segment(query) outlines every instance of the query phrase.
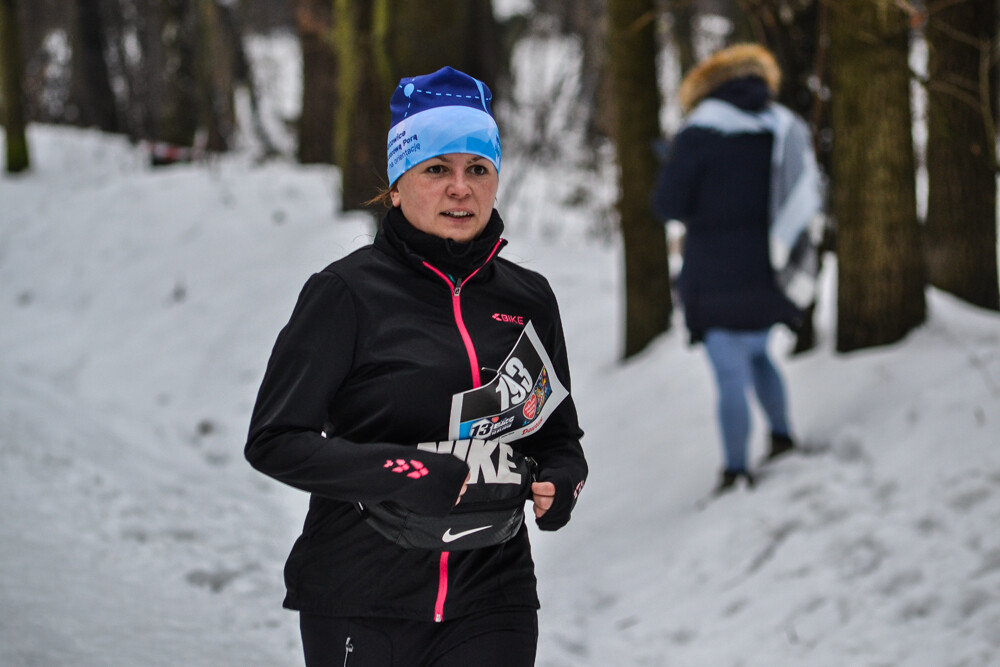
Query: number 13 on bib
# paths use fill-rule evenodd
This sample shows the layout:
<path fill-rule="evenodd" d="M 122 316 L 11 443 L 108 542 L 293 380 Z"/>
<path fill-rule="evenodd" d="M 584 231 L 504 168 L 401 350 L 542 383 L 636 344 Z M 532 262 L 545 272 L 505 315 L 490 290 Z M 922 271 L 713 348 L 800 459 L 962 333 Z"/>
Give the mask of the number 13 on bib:
<path fill-rule="evenodd" d="M 504 442 L 516 440 L 537 431 L 568 393 L 552 371 L 552 363 L 529 320 L 518 340 L 492 381 L 479 387 L 453 396 L 450 418 L 449 437 L 453 439 L 471 438 L 497 440 Z"/>

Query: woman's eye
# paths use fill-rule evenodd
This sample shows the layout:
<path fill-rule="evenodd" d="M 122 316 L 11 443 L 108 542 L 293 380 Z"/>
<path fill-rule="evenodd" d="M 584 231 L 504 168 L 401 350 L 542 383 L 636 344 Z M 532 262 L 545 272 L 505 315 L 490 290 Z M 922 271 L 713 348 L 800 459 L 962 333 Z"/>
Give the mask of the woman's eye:
<path fill-rule="evenodd" d="M 431 174 L 442 174 L 444 169 L 443 166 L 444 165 L 437 164 L 433 165 L 429 165 L 426 171 Z"/>
<path fill-rule="evenodd" d="M 472 165 L 471 171 L 474 175 L 479 176 L 485 176 L 488 172 L 487 168 L 483 165 L 477 165 Z"/>

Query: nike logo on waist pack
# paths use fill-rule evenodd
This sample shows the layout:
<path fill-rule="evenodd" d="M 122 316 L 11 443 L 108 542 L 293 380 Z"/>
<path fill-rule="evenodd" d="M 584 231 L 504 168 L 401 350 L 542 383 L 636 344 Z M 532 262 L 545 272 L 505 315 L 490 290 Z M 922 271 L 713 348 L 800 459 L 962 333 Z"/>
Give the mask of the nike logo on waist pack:
<path fill-rule="evenodd" d="M 469 535 L 492 527 L 492 525 L 487 525 L 467 530 L 461 531 L 457 533 L 452 533 L 450 527 L 442 536 L 442 541 L 446 543 L 450 543 L 461 538 Z"/>

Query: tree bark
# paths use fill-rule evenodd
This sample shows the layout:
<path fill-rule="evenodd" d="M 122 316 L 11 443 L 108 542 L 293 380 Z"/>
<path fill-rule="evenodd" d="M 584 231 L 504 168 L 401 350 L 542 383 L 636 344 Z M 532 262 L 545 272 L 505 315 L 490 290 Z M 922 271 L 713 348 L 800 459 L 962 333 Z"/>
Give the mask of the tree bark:
<path fill-rule="evenodd" d="M 337 96 L 336 76 L 337 64 L 332 40 L 329 38 L 332 24 L 331 13 L 332 6 L 329 0 L 298 0 L 296 7 L 296 26 L 299 34 L 302 52 L 303 79 L 301 113 L 298 124 L 298 159 L 302 164 L 333 163 L 333 122 Z"/>
<path fill-rule="evenodd" d="M 150 54 L 149 64 L 162 63 L 162 69 L 146 69 L 152 81 L 149 101 L 152 120 L 153 139 L 181 146 L 193 146 L 199 123 L 199 104 L 197 62 L 195 52 L 197 41 L 197 21 L 194 3 L 199 0 L 155 0 L 154 5 L 156 13 L 147 36 L 148 41 L 144 46 Z"/>
<path fill-rule="evenodd" d="M 620 175 L 620 196 L 618 205 L 624 242 L 625 264 L 625 357 L 634 356 L 658 335 L 669 328 L 672 305 L 665 231 L 652 214 L 650 198 L 657 166 L 652 146 L 661 134 L 658 121 L 660 98 L 656 77 L 655 6 L 653 0 L 610 0 L 609 6 L 610 60 L 617 120 L 615 137 Z"/>
<path fill-rule="evenodd" d="M 579 103 L 574 113 L 579 115 L 586 130 L 586 141 L 596 149 L 601 142 L 613 138 L 615 131 L 614 109 L 609 72 L 607 41 L 608 37 L 607 0 L 535 0 L 536 12 L 553 17 L 558 21 L 559 29 L 563 32 L 578 36 L 581 43 L 582 59 L 580 75 Z"/>
<path fill-rule="evenodd" d="M 124 120 L 130 137 L 134 140 L 151 139 L 155 137 L 155 124 L 159 110 L 154 101 L 161 86 L 159 75 L 165 66 L 164 51 L 158 30 L 162 28 L 162 19 L 159 7 L 153 5 L 154 0 L 119 0 L 119 12 L 109 13 L 117 59 L 126 85 L 129 102 L 125 105 Z"/>
<path fill-rule="evenodd" d="M 2 80 L 2 90 L 6 151 L 6 170 L 10 173 L 16 173 L 29 169 L 30 159 L 26 135 L 26 122 L 23 106 L 23 76 L 20 49 L 17 5 L 16 0 L 0 0 L 0 80 Z"/>
<path fill-rule="evenodd" d="M 490 83 L 496 80 L 500 42 L 490 0 L 438 0 L 430 12 L 426 4 L 394 0 L 332 0 L 333 28 L 331 40 L 335 48 L 337 97 L 334 110 L 334 161 L 342 170 L 342 206 L 345 210 L 362 208 L 386 183 L 386 141 L 389 119 L 389 100 L 399 78 L 432 72 L 449 65 Z"/>
<path fill-rule="evenodd" d="M 830 25 L 831 121 L 835 143 L 832 158 L 833 213 L 836 220 L 839 276 L 837 349 L 841 352 L 896 342 L 925 320 L 926 311 L 924 292 L 925 272 L 917 225 L 908 60 L 908 22 L 900 7 L 889 0 L 835 0 L 831 7 Z"/>
<path fill-rule="evenodd" d="M 672 35 L 677 55 L 681 79 L 697 64 L 698 58 L 695 48 L 694 23 L 696 16 L 695 0 L 678 0 L 667 5 L 673 20 Z"/>
<path fill-rule="evenodd" d="M 197 0 L 197 28 L 196 69 L 198 82 L 199 116 L 199 126 L 207 131 L 206 148 L 213 151 L 226 151 L 229 147 L 236 127 L 234 98 L 235 72 L 234 49 L 222 24 L 220 9 L 215 0 Z"/>
<path fill-rule="evenodd" d="M 929 51 L 927 170 L 929 183 L 927 217 L 925 227 L 929 276 L 931 283 L 975 305 L 992 310 L 1000 310 L 997 262 L 997 174 L 995 118 L 997 93 L 996 67 L 990 52 L 996 36 L 997 8 L 993 0 L 965 0 L 954 4 L 945 4 L 930 16 L 926 28 Z"/>
<path fill-rule="evenodd" d="M 375 194 L 374 189 L 366 191 L 361 177 L 371 173 L 370 138 L 360 135 L 359 128 L 364 119 L 359 116 L 368 110 L 361 107 L 362 84 L 370 59 L 363 49 L 368 43 L 370 28 L 368 2 L 355 0 L 333 0 L 332 10 L 333 24 L 333 38 L 336 51 L 337 71 L 336 79 L 337 97 L 333 120 L 333 147 L 334 163 L 340 168 L 341 178 L 342 210 L 356 209 Z M 370 110 L 380 116 L 384 111 Z"/>
<path fill-rule="evenodd" d="M 73 123 L 85 127 L 96 127 L 107 132 L 119 132 L 121 128 L 116 101 L 111 85 L 107 60 L 108 44 L 100 0 L 75 0 L 76 18 L 73 45 L 72 68 L 72 98 L 77 108 Z"/>
<path fill-rule="evenodd" d="M 500 50 L 499 30 L 493 18 L 491 0 L 435 0 L 432 11 L 427 4 L 405 0 L 393 0 L 387 4 L 391 7 L 391 27 L 388 35 L 389 57 L 393 71 L 393 79 L 390 83 L 390 92 L 400 77 L 429 73 L 448 65 L 493 85 L 499 71 L 498 54 Z M 434 48 L 428 48 L 428 44 L 434 44 Z"/>

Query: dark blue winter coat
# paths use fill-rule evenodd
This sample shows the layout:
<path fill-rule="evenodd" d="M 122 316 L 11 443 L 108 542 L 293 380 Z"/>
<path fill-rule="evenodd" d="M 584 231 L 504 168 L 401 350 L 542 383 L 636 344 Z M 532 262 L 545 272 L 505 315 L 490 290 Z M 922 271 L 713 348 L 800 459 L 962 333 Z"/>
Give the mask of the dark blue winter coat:
<path fill-rule="evenodd" d="M 663 221 L 674 219 L 685 223 L 684 262 L 677 285 L 692 343 L 701 340 L 708 329 L 761 330 L 782 322 L 795 329 L 801 322 L 801 311 L 785 297 L 776 285 L 768 251 L 768 220 L 770 165 L 773 139 L 771 132 L 724 133 L 705 127 L 687 126 L 674 138 L 657 180 L 653 198 L 655 214 Z M 771 98 L 765 82 L 757 77 L 745 77 L 722 84 L 710 96 L 752 112 L 763 109 Z"/>

